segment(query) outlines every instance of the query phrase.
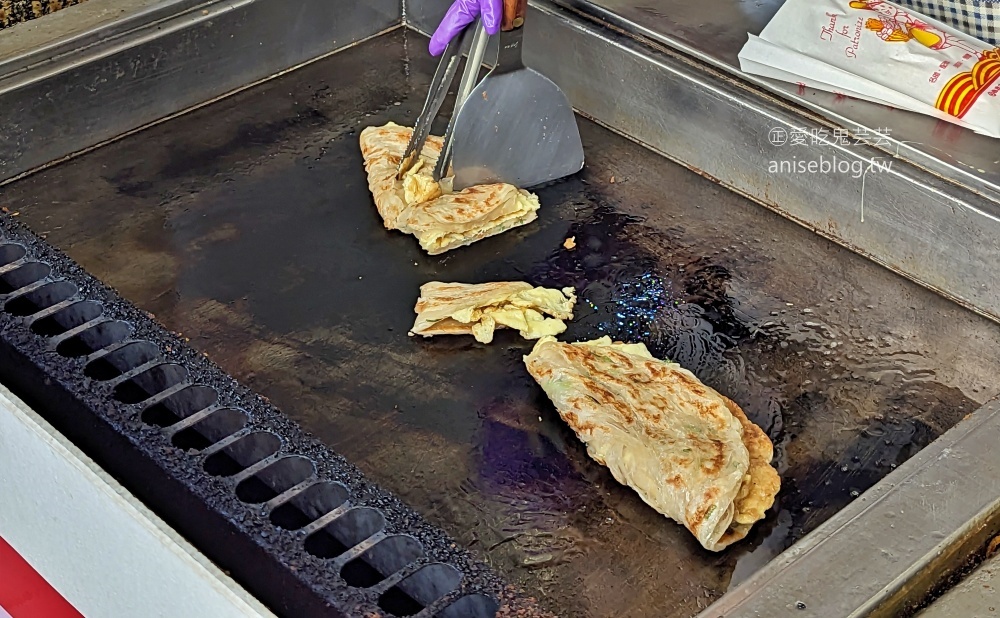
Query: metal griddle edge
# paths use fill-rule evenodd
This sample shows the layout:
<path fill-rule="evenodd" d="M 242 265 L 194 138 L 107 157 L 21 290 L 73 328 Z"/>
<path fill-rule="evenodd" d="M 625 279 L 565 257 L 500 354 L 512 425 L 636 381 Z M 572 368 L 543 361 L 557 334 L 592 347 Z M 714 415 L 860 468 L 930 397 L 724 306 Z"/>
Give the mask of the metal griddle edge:
<path fill-rule="evenodd" d="M 0 95 L 18 117 L 0 143 L 2 177 L 10 179 L 258 81 L 393 27 L 404 17 L 401 7 L 387 0 L 355 8 L 344 3 L 306 4 L 310 20 L 293 19 L 276 3 L 259 0 L 235 5 L 177 3 L 177 13 L 166 3 L 147 21 L 106 25 L 40 51 L 5 60 Z M 997 459 L 993 448 L 998 424 L 994 403 L 976 411 L 720 601 L 702 615 L 895 615 L 938 587 L 946 574 L 966 564 L 996 531 Z M 599 90 L 583 78 L 587 49 L 602 48 L 606 61 L 652 73 L 652 84 L 682 84 L 681 91 L 713 104 L 743 95 L 747 87 L 713 77 L 681 56 L 600 25 L 556 3 L 534 2 L 532 19 L 564 34 L 564 50 L 535 54 L 539 65 L 569 89 L 576 105 L 592 117 L 742 192 L 733 168 L 707 172 L 676 132 L 683 125 L 638 112 L 659 89 L 637 87 L 626 120 L 588 94 Z M 82 314 L 70 319 L 84 321 L 62 331 L 53 343 L 40 344 L 30 325 L 86 298 L 98 298 L 108 315 L 132 324 L 200 376 L 218 373 L 178 338 L 165 333 L 57 251 L 4 216 L 4 240 L 28 249 L 18 260 L 39 260 L 75 284 L 79 291 L 49 306 L 53 311 L 26 320 L 3 314 L 5 366 L 19 368 L 4 381 L 13 381 L 41 407 L 107 416 L 110 393 L 92 393 L 54 349 L 99 318 Z M 836 221 L 836 207 L 822 214 L 796 212 L 802 187 L 774 187 L 766 205 L 986 316 L 997 316 L 995 301 L 977 284 L 984 270 L 944 258 L 927 265 L 899 253 L 899 247 Z M 134 456 L 135 446 L 163 436 L 122 419 L 82 426 L 65 417 L 59 428 L 103 457 L 109 470 L 129 469 L 162 475 Z M 906 197 L 915 185 L 968 212 L 989 212 L 993 206 L 945 179 L 924 175 L 915 167 L 900 174 L 902 185 L 884 188 L 887 194 Z M 373 597 L 309 595 L 301 581 L 268 598 L 272 605 L 303 615 L 328 611 L 331 603 L 371 604 Z M 203 536 L 233 535 L 232 524 L 205 513 L 206 507 L 174 482 L 166 496 L 200 515 L 175 524 L 186 531 L 204 527 Z M 939 224 L 942 236 L 984 238 L 970 249 L 981 265 L 996 266 L 986 230 L 973 219 L 959 217 Z M 777 114 L 795 125 L 824 124 L 805 113 L 757 96 L 737 117 L 760 133 L 761 113 Z M 490 596 L 520 608 L 524 602 L 461 553 L 455 558 L 443 549 L 443 562 L 453 562 Z M 406 9 L 410 25 L 424 31 L 443 3 L 413 1 Z M 244 575 L 249 580 L 292 581 L 279 572 L 295 558 L 275 560 L 262 554 L 261 571 Z M 263 423 L 276 423 L 275 434 L 297 431 L 276 413 L 256 399 L 245 406 L 258 410 Z M 407 512 L 394 498 L 373 488 L 377 510 Z M 181 390 L 166 371 L 154 376 L 163 399 Z M 445 539 L 416 518 L 417 536 L 432 548 Z M 133 69 L 115 80 L 98 79 L 111 68 L 108 57 Z M 151 359 L 113 384 L 122 385 L 158 365 Z M 261 539 L 251 542 L 234 539 L 232 562 L 241 548 L 260 553 Z M 277 54 L 262 48 L 261 40 L 296 40 Z M 835 586 L 814 584 L 833 568 L 845 575 Z M 903 523 L 887 530 L 871 524 L 898 512 Z M 63 113 L 36 114 L 40 98 L 62 102 L 51 107 Z M 359 478 L 333 458 L 337 478 Z M 275 461 L 265 457 L 242 469 L 257 472 Z M 295 453 L 315 453 L 320 447 L 305 440 Z M 109 457 L 106 444 L 121 444 L 122 457 Z M 885 547 L 908 547 L 904 556 L 886 555 Z M 99 111 L 106 105 L 119 105 L 122 113 L 112 116 Z M 231 509 L 241 507 L 232 497 L 214 496 Z M 250 392 L 225 382 L 240 397 L 255 399 Z M 938 501 L 927 496 L 935 489 L 947 488 Z M 79 47 L 85 50 L 71 63 L 66 56 Z M 204 37 L 221 45 L 210 53 Z M 901 242 L 912 241 L 901 222 Z M 711 124 L 688 121 L 702 132 Z M 43 388 L 55 379 L 61 388 Z M 185 465 L 172 470 L 183 478 Z"/>

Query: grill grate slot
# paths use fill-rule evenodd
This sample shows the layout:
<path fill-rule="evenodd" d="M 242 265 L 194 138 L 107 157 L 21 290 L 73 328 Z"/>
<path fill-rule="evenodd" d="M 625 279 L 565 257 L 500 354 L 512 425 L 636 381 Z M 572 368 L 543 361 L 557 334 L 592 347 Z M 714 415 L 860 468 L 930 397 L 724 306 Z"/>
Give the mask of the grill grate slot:
<path fill-rule="evenodd" d="M 443 610 L 437 613 L 435 618 L 494 618 L 499 610 L 499 604 L 494 600 L 481 594 L 473 594 L 461 598 L 456 601 Z"/>
<path fill-rule="evenodd" d="M 308 537 L 305 543 L 305 550 L 315 556 L 322 558 L 336 558 L 384 529 L 385 521 L 382 513 L 367 507 L 360 507 L 351 509 Z"/>
<path fill-rule="evenodd" d="M 344 504 L 348 498 L 348 490 L 339 483 L 324 481 L 315 483 L 277 507 L 271 512 L 270 519 L 273 524 L 286 530 L 298 530 Z"/>
<path fill-rule="evenodd" d="M 231 476 L 275 454 L 281 446 L 281 440 L 274 434 L 267 432 L 254 432 L 241 437 L 218 452 L 214 453 L 207 458 L 204 464 L 205 471 L 212 475 L 225 477 Z"/>
<path fill-rule="evenodd" d="M 46 264 L 39 262 L 28 262 L 0 276 L 0 294 L 9 294 L 30 284 L 35 283 L 49 276 L 51 272 L 51 268 Z"/>
<path fill-rule="evenodd" d="M 37 320 L 31 324 L 31 330 L 40 336 L 51 337 L 58 335 L 91 321 L 101 316 L 103 311 L 102 305 L 95 301 L 86 300 L 77 302 L 58 311 L 53 314 Z"/>
<path fill-rule="evenodd" d="M 95 380 L 104 381 L 116 378 L 129 371 L 159 358 L 159 349 L 152 343 L 145 341 L 133 341 L 88 363 L 84 371 L 85 375 Z"/>
<path fill-rule="evenodd" d="M 63 356 L 73 358 L 91 354 L 127 339 L 132 333 L 132 328 L 128 323 L 119 321 L 106 321 L 89 328 L 60 343 L 57 347 L 57 352 Z"/>
<path fill-rule="evenodd" d="M 280 459 L 239 483 L 236 488 L 237 498 L 244 502 L 254 504 L 265 503 L 310 478 L 315 472 L 315 467 L 312 461 L 300 456 L 288 456 Z"/>
<path fill-rule="evenodd" d="M 8 300 L 4 307 L 5 311 L 13 315 L 21 317 L 30 315 L 69 299 L 78 293 L 78 287 L 69 281 L 61 280 L 47 283 L 31 291 Z"/>
<path fill-rule="evenodd" d="M 243 411 L 230 408 L 223 408 L 215 411 L 205 418 L 192 425 L 176 433 L 172 438 L 172 442 L 176 447 L 187 450 L 200 451 L 234 434 L 244 428 L 248 421 L 247 416 Z"/>
<path fill-rule="evenodd" d="M 162 363 L 154 366 L 126 380 L 115 387 L 113 396 L 122 403 L 133 404 L 143 402 L 151 397 L 183 382 L 188 378 L 188 372 L 183 366 L 172 363 Z"/>
<path fill-rule="evenodd" d="M 22 258 L 26 255 L 26 250 L 23 246 L 16 244 L 10 243 L 8 244 L 0 244 L 0 267 L 10 264 Z"/>
<path fill-rule="evenodd" d="M 358 557 L 350 561 L 343 566 L 340 573 L 341 577 L 351 586 L 362 588 L 367 588 L 377 584 L 389 576 L 399 571 L 407 565 L 423 557 L 423 548 L 417 540 L 407 535 L 395 535 L 386 538 L 367 550 Z"/>
<path fill-rule="evenodd" d="M 421 568 L 398 583 L 380 596 L 378 602 L 380 608 L 396 616 L 404 617 L 413 615 L 457 588 L 462 578 L 461 573 L 449 565 L 442 563 L 433 563 Z"/>
<path fill-rule="evenodd" d="M 28 319 L 14 324 L 41 337 L 54 338 L 41 348 L 67 358 L 85 357 L 84 375 L 95 381 L 114 381 L 113 398 L 126 405 L 145 404 L 139 417 L 145 424 L 167 428 L 162 438 L 184 451 L 207 451 L 203 464 L 204 472 L 217 477 L 238 476 L 229 483 L 239 501 L 270 507 L 269 523 L 286 530 L 302 530 L 306 552 L 321 558 L 337 560 L 340 578 L 353 588 L 390 587 L 377 599 L 379 607 L 398 616 L 410 616 L 435 603 L 442 605 L 443 595 L 456 588 L 463 578 L 457 569 L 437 561 L 420 569 L 393 585 L 410 565 L 425 558 L 425 547 L 412 535 L 395 533 L 388 536 L 386 517 L 379 509 L 352 504 L 350 491 L 338 481 L 318 480 L 315 460 L 291 453 L 278 455 L 284 440 L 270 430 L 245 432 L 250 416 L 243 408 L 219 406 L 220 392 L 207 385 L 189 383 L 190 373 L 185 365 L 169 361 L 153 341 L 128 339 L 137 331 L 147 332 L 143 316 L 127 321 L 106 318 L 104 307 L 118 302 L 111 293 L 98 300 L 78 297 L 81 288 L 73 281 L 58 279 L 49 263 L 34 260 L 25 246 L 0 240 L 0 297 L 0 311 Z M 486 596 L 474 595 L 460 599 L 438 614 L 437 618 L 487 618 L 495 615 L 498 604 Z"/>
<path fill-rule="evenodd" d="M 196 413 L 216 404 L 218 400 L 218 394 L 216 390 L 210 387 L 202 385 L 191 385 L 148 407 L 143 410 L 141 417 L 145 423 L 162 427 L 168 427 Z"/>

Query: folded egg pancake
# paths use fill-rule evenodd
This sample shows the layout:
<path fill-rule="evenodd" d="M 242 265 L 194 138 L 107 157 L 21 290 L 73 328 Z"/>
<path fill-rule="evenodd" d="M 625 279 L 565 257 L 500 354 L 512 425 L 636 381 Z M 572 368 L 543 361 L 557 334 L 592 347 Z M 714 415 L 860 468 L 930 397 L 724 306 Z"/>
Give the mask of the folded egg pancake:
<path fill-rule="evenodd" d="M 361 132 L 360 143 L 370 190 L 385 227 L 414 235 L 428 254 L 436 255 L 528 223 L 536 219 L 539 202 L 535 195 L 508 184 L 491 184 L 471 187 L 459 192 L 452 192 L 450 179 L 444 179 L 439 183 L 433 180 L 433 167 L 443 147 L 442 138 L 430 136 L 415 164 L 400 180 L 395 177 L 398 167 L 413 130 L 391 123 L 378 127 L 368 127 Z"/>
<path fill-rule="evenodd" d="M 525 360 L 528 370 L 555 405 L 562 419 L 569 424 L 594 460 L 608 467 L 615 479 L 635 490 L 653 509 L 685 526 L 707 550 L 719 551 L 744 538 L 774 503 L 781 479 L 771 464 L 773 445 L 765 433 L 749 420 L 738 405 L 699 381 L 697 377 L 676 363 L 655 359 L 642 344 L 615 343 L 608 337 L 584 343 L 560 343 L 553 337 L 541 337 Z"/>
<path fill-rule="evenodd" d="M 482 343 L 491 343 L 495 329 L 510 328 L 518 330 L 522 337 L 531 340 L 564 332 L 566 328 L 565 320 L 572 319 L 576 298 L 573 288 L 559 290 L 535 287 L 525 282 L 497 282 L 478 284 L 430 282 L 422 286 L 415 308 L 417 316 L 409 334 L 427 337 L 438 335 L 472 335 Z"/>

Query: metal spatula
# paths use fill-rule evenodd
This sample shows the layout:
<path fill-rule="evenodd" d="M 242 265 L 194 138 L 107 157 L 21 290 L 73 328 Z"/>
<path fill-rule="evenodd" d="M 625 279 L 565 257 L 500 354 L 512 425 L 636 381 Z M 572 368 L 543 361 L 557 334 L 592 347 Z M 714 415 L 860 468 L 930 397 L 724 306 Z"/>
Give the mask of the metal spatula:
<path fill-rule="evenodd" d="M 451 154 L 455 191 L 481 184 L 504 182 L 523 188 L 529 188 L 576 173 L 583 168 L 584 155 L 577 122 L 568 99 L 555 83 L 536 71 L 525 66 L 522 60 L 523 29 L 528 0 L 504 0 L 504 12 L 499 41 L 498 64 L 471 92 L 453 119 Z"/>

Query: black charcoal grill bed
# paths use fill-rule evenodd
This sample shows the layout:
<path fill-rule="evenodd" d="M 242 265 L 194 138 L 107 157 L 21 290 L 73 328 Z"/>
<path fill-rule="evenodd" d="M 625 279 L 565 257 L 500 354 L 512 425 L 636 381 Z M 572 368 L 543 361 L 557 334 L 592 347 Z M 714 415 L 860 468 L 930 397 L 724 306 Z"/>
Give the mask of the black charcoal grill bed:
<path fill-rule="evenodd" d="M 992 323 L 581 117 L 588 166 L 581 174 L 541 190 L 539 221 L 438 257 L 426 256 L 412 237 L 384 230 L 369 194 L 357 141 L 365 126 L 414 122 L 435 65 L 422 51 L 425 39 L 397 29 L 298 70 L 14 182 L 4 189 L 8 237 L 14 217 L 253 390 L 451 537 L 546 609 L 564 617 L 692 617 L 996 394 L 1000 355 Z M 776 506 L 744 541 L 718 554 L 703 551 L 685 529 L 657 514 L 590 458 L 524 369 L 521 358 L 533 344 L 503 330 L 489 346 L 467 337 L 408 338 L 418 286 L 430 280 L 469 282 L 522 279 L 541 286 L 574 286 L 581 300 L 565 339 L 602 337 L 645 342 L 656 355 L 676 360 L 740 405 L 772 438 L 783 485 Z M 316 560 L 301 568 L 323 569 L 347 548 L 328 539 L 304 541 L 300 531 L 278 530 L 274 544 L 302 544 Z M 133 406 L 135 419 L 168 427 L 203 407 L 190 392 L 174 408 Z M 242 498 L 256 504 L 278 493 L 264 484 L 244 486 Z M 192 455 L 212 442 L 190 431 L 175 441 Z M 282 522 L 292 529 L 303 524 L 287 507 Z M 355 584 L 370 585 L 373 574 L 360 567 Z"/>

